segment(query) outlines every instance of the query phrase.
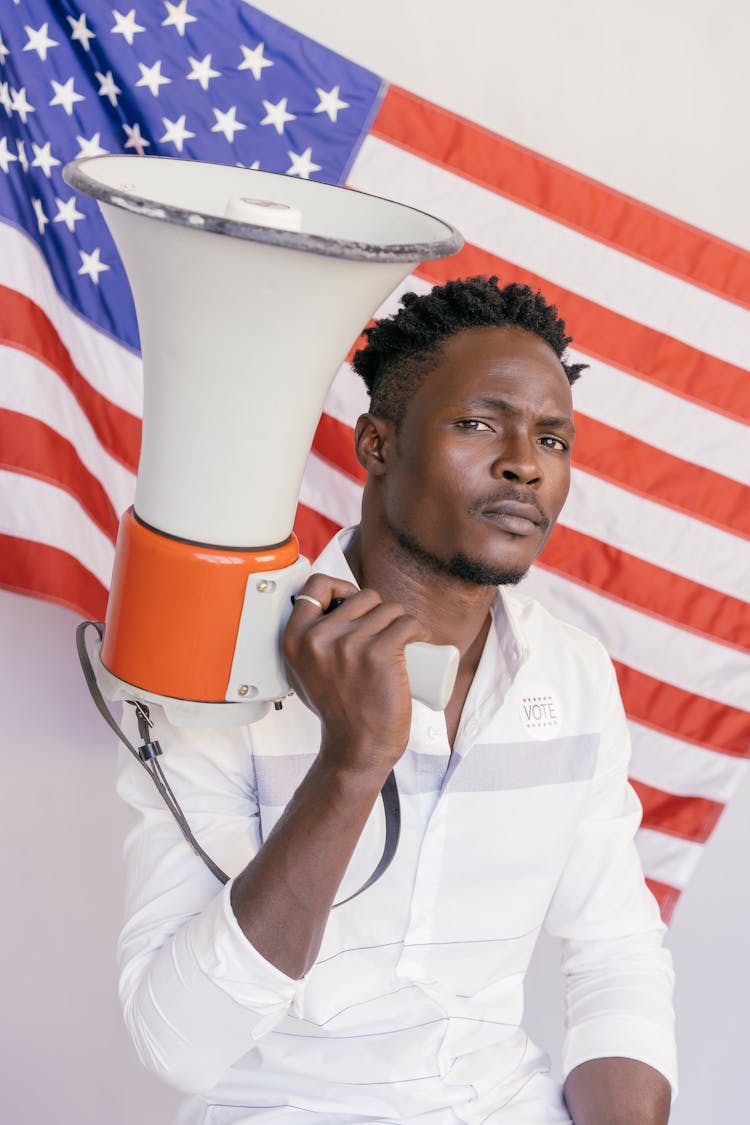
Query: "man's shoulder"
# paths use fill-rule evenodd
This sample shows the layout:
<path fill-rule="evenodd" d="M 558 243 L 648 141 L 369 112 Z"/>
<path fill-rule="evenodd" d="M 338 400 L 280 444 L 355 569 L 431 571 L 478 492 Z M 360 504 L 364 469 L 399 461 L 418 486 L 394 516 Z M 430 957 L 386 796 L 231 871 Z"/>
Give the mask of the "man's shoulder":
<path fill-rule="evenodd" d="M 611 670 L 611 659 L 604 645 L 596 635 L 570 622 L 553 612 L 536 598 L 520 589 L 502 588 L 501 595 L 507 612 L 515 629 L 531 655 L 554 650 L 557 659 L 564 655 L 582 661 L 588 666 L 607 673 Z"/>

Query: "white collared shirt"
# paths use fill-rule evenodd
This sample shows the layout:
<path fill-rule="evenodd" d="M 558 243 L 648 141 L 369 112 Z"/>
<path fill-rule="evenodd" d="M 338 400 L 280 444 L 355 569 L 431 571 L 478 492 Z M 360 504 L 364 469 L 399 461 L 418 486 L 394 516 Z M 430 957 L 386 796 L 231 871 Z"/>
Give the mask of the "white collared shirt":
<path fill-rule="evenodd" d="M 402 809 L 401 837 L 394 861 L 380 880 L 360 896 L 331 912 L 318 958 L 305 980 L 295 982 L 264 959 L 245 938 L 231 910 L 229 894 L 192 853 L 143 770 L 123 751 L 118 791 L 140 814 L 127 840 L 126 922 L 120 941 L 120 989 L 126 1020 L 142 1060 L 170 1083 L 197 1096 L 184 1120 L 215 1125 L 321 1125 L 359 1121 L 450 1125 L 503 1120 L 502 1107 L 519 1106 L 547 1068 L 547 1059 L 522 1031 L 523 980 L 540 927 L 561 938 L 567 1002 L 564 1074 L 591 1057 L 624 1056 L 647 1062 L 676 1084 L 671 958 L 662 945 L 664 927 L 643 878 L 633 839 L 641 809 L 627 781 L 629 739 L 612 665 L 597 640 L 552 616 L 519 592 L 502 590 L 494 601 L 493 620 L 451 753 L 443 715 L 414 702 L 409 744 L 396 769 Z M 157 708 L 152 709 L 165 772 L 201 845 L 231 877 L 239 873 L 261 846 L 319 750 L 320 722 L 296 697 L 253 726 L 216 731 L 169 727 Z M 380 859 L 385 831 L 379 802 L 364 829 L 337 896 L 343 900 L 363 883 Z M 343 553 L 346 531 L 330 543 L 313 569 L 354 582 Z"/>

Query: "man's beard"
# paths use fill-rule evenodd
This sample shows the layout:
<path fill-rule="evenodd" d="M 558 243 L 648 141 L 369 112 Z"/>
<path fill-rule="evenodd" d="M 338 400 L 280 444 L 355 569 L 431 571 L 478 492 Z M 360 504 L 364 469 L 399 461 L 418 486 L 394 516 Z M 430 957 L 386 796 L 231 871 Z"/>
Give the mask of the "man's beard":
<path fill-rule="evenodd" d="M 518 584 L 528 573 L 528 569 L 501 569 L 471 558 L 462 553 L 455 554 L 448 559 L 444 559 L 427 550 L 406 532 L 397 531 L 397 539 L 402 555 L 402 559 L 422 570 L 426 569 L 438 574 L 450 576 L 474 585 L 489 587 Z"/>

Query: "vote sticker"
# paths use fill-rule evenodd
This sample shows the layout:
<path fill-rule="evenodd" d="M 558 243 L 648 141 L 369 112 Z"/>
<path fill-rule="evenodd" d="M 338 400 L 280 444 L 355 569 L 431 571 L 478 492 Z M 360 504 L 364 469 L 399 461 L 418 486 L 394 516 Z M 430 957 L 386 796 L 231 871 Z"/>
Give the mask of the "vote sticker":
<path fill-rule="evenodd" d="M 520 705 L 520 719 L 525 729 L 535 737 L 541 739 L 553 737 L 561 730 L 562 720 L 560 703 L 556 694 L 548 688 L 541 687 L 530 691 L 522 697 Z"/>

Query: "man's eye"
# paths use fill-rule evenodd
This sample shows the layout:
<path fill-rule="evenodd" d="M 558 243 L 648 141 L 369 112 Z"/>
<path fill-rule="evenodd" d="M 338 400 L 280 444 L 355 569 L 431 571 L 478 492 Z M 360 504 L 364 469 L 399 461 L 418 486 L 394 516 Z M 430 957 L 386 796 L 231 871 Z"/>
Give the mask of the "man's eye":
<path fill-rule="evenodd" d="M 568 443 L 557 437 L 550 435 L 544 435 L 540 440 L 547 448 L 551 448 L 563 452 L 568 452 L 569 447 Z"/>
<path fill-rule="evenodd" d="M 490 431 L 491 427 L 486 423 L 477 419 L 464 419 L 459 421 L 455 424 L 460 428 L 474 432 L 481 431 Z"/>

